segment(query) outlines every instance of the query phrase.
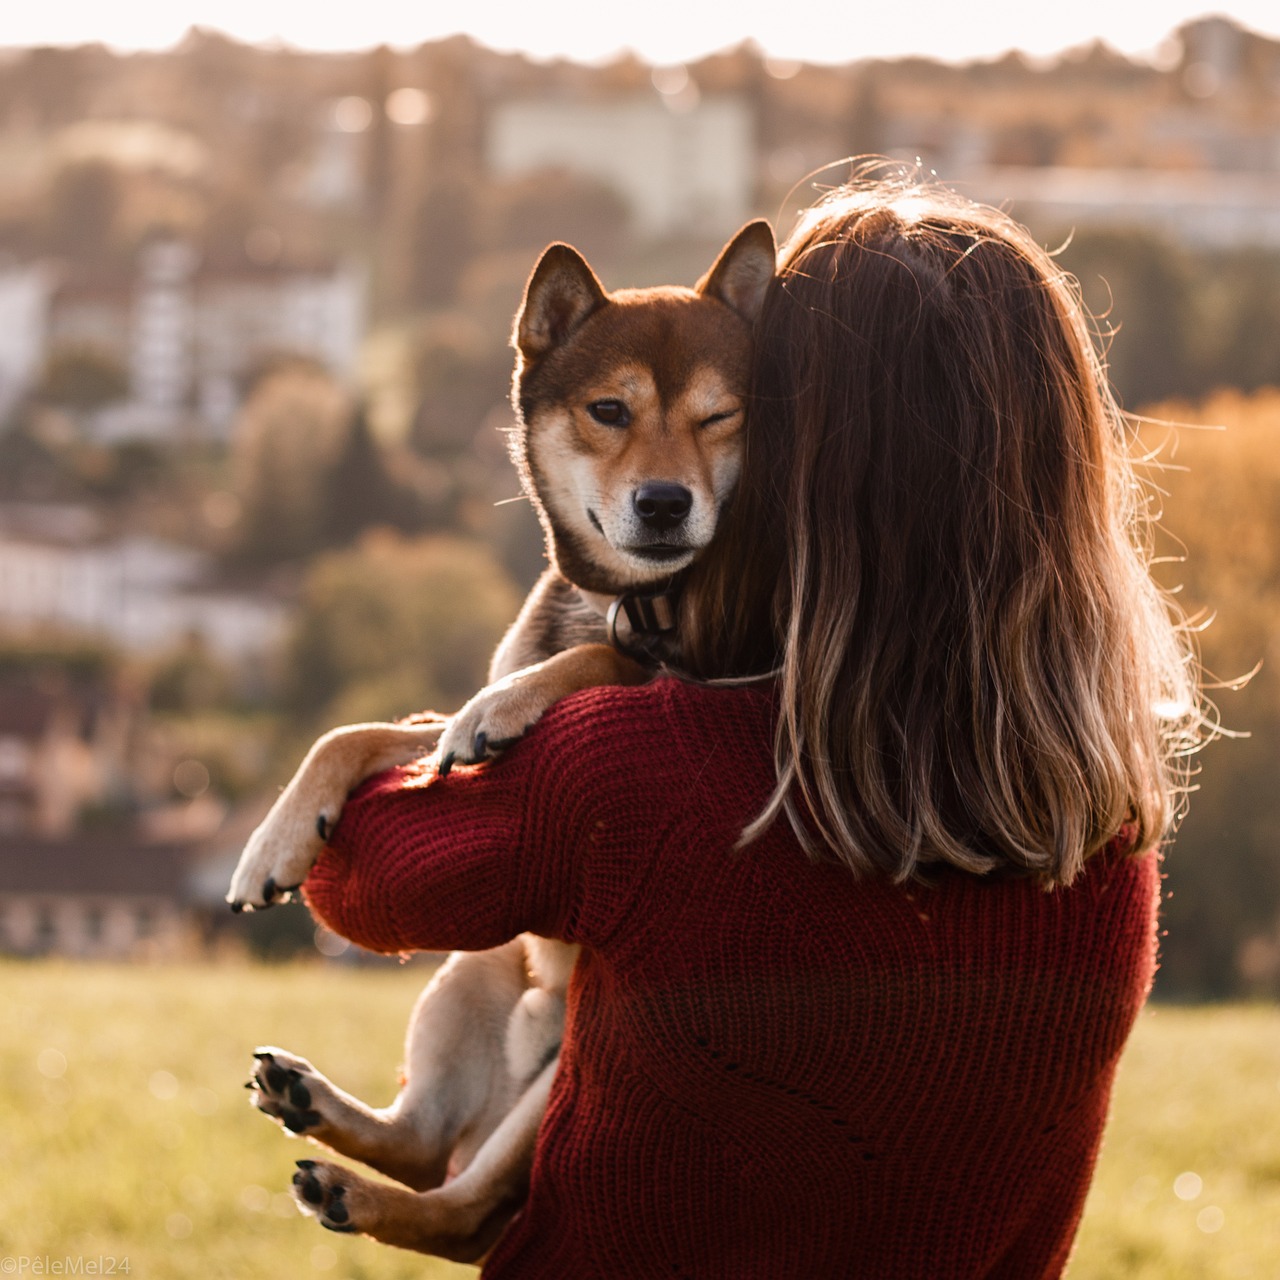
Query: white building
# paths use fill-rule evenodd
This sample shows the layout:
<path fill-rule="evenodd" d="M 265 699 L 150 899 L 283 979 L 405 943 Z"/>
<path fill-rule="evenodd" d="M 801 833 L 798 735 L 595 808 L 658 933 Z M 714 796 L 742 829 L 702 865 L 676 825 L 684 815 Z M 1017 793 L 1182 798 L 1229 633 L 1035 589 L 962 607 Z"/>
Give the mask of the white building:
<path fill-rule="evenodd" d="M 47 341 L 49 304 L 54 282 L 47 269 L 40 264 L 0 266 L 0 421 L 35 382 L 44 359 Z"/>
<path fill-rule="evenodd" d="M 353 375 L 364 334 L 367 286 L 366 273 L 350 262 L 314 269 L 265 267 L 230 273 L 202 270 L 195 252 L 183 242 L 155 241 L 143 251 L 132 287 L 123 281 L 108 289 L 69 279 L 52 303 L 51 340 L 68 344 L 85 343 L 113 350 L 129 370 L 129 398 L 100 410 L 89 425 L 94 437 L 107 444 L 130 439 L 171 440 L 187 434 L 224 436 L 239 405 L 243 378 L 263 356 L 284 352 L 312 356 L 344 380 Z"/>
<path fill-rule="evenodd" d="M 1018 167 L 972 171 L 953 182 L 957 189 L 974 199 L 1007 208 L 1018 220 L 1057 230 L 1098 226 L 1137 227 L 1160 231 L 1187 244 L 1212 248 L 1252 245 L 1280 247 L 1280 173 L 1211 171 L 1149 171 Z"/>
<path fill-rule="evenodd" d="M 612 187 L 628 202 L 639 234 L 656 237 L 680 233 L 727 234 L 750 215 L 755 167 L 755 138 L 750 108 L 743 100 L 729 96 L 708 96 L 688 110 L 674 109 L 666 99 L 656 94 L 601 101 L 510 100 L 494 107 L 486 140 L 487 165 L 493 175 L 506 179 L 557 168 L 600 180 Z"/>
<path fill-rule="evenodd" d="M 204 553 L 148 537 L 131 536 L 107 540 L 87 537 L 78 509 L 63 509 L 66 521 L 50 521 L 50 509 L 13 506 L 0 510 L 0 623 L 10 630 L 64 629 L 103 637 L 132 652 L 161 653 L 195 635 L 217 656 L 240 667 L 262 661 L 279 652 L 288 625 L 285 604 L 265 597 L 218 590 L 209 585 L 213 563 Z"/>
<path fill-rule="evenodd" d="M 240 380 L 262 353 L 286 351 L 308 354 L 321 361 L 332 373 L 345 380 L 353 377 L 365 326 L 366 277 L 361 269 L 345 263 L 328 272 L 262 271 L 242 276 L 212 276 L 199 283 L 194 314 L 194 349 L 196 394 L 201 418 L 219 431 L 227 429 L 238 406 Z"/>

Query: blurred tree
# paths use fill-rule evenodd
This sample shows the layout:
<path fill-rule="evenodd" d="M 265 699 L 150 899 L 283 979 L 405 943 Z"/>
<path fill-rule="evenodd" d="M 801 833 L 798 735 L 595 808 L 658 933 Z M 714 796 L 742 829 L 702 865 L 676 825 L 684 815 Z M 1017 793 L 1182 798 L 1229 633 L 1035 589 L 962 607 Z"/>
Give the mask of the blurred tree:
<path fill-rule="evenodd" d="M 1007 125 L 995 131 L 991 146 L 990 163 L 997 165 L 1032 166 L 1047 166 L 1056 163 L 1063 144 L 1065 131 L 1062 123 L 1031 120 Z"/>
<path fill-rule="evenodd" d="M 548 169 L 492 185 L 483 191 L 484 243 L 493 248 L 527 250 L 532 256 L 553 241 L 570 242 L 592 259 L 614 259 L 627 248 L 630 231 L 630 211 L 625 199 L 614 188 L 602 181 L 560 169 Z"/>
<path fill-rule="evenodd" d="M 447 460 L 471 448 L 475 435 L 486 415 L 505 400 L 510 381 L 512 358 L 505 334 L 487 334 L 472 323 L 452 321 L 424 327 L 414 359 L 414 392 L 419 405 L 411 430 L 410 442 L 421 454 Z"/>
<path fill-rule="evenodd" d="M 291 654 L 288 699 L 293 710 L 328 724 L 397 716 L 426 708 L 455 709 L 484 683 L 490 653 L 518 610 L 520 596 L 488 550 L 478 544 L 443 535 L 408 541 L 385 530 L 368 533 L 355 549 L 323 556 L 309 571 Z"/>
<path fill-rule="evenodd" d="M 849 155 L 854 156 L 870 156 L 882 154 L 886 146 L 887 119 L 882 102 L 882 90 L 875 67 L 868 65 L 860 74 L 848 113 Z"/>
<path fill-rule="evenodd" d="M 312 362 L 297 359 L 277 366 L 256 381 L 232 428 L 232 461 L 242 507 L 239 553 L 251 560 L 280 560 L 306 555 L 325 545 L 328 535 L 324 527 L 331 477 L 341 457 L 353 408 L 349 396 L 333 377 Z"/>
<path fill-rule="evenodd" d="M 454 299 L 463 272 L 475 249 L 475 201 L 471 185 L 461 180 L 431 186 L 423 198 L 415 220 L 410 249 L 410 281 L 409 300 L 423 307 L 439 307 Z"/>
<path fill-rule="evenodd" d="M 1206 391 L 1195 273 L 1187 252 L 1148 231 L 1094 230 L 1077 233 L 1059 256 L 1061 264 L 1078 278 L 1086 305 L 1102 333 L 1115 332 L 1109 340 L 1104 340 L 1111 379 L 1128 408 L 1170 395 L 1199 395 Z"/>
<path fill-rule="evenodd" d="M 49 193 L 44 236 L 48 251 L 81 263 L 100 264 L 110 256 L 119 215 L 124 202 L 124 178 L 114 166 L 102 161 L 85 161 L 64 167 L 56 174 Z"/>
<path fill-rule="evenodd" d="M 1280 945 L 1280 798 L 1275 785 L 1280 733 L 1280 544 L 1274 535 L 1280 503 L 1280 391 L 1271 389 L 1250 397 L 1226 391 L 1195 407 L 1179 401 L 1150 408 L 1151 417 L 1191 426 L 1146 425 L 1143 447 L 1161 450 L 1151 481 L 1167 494 L 1158 551 L 1169 558 L 1155 570 L 1192 617 L 1207 623 L 1199 640 L 1208 680 L 1230 685 L 1262 663 L 1258 675 L 1240 692 L 1210 690 L 1228 730 L 1251 736 L 1220 741 L 1205 751 L 1188 815 L 1167 855 L 1168 889 L 1159 991 L 1180 998 L 1218 998 L 1239 994 L 1259 977 L 1241 969 L 1251 943 L 1269 939 Z M 1270 990 L 1280 995 L 1280 948 Z"/>
<path fill-rule="evenodd" d="M 419 527 L 425 517 L 411 491 L 399 484 L 389 471 L 383 455 L 371 432 L 364 407 L 357 407 L 348 422 L 343 443 L 334 465 L 325 478 L 325 490 L 321 497 L 322 534 L 329 545 L 346 545 L 365 529 L 381 525 L 408 531 Z"/>
<path fill-rule="evenodd" d="M 33 420 L 37 416 L 29 409 L 0 433 L 0 499 L 27 501 L 72 500 L 83 497 L 81 486 L 73 470 L 67 463 L 62 452 L 43 439 Z"/>
<path fill-rule="evenodd" d="M 153 710 L 170 713 L 204 712 L 225 707 L 234 700 L 235 686 L 234 674 L 209 649 L 199 636 L 194 635 L 157 661 L 150 674 L 150 704 Z"/>
<path fill-rule="evenodd" d="M 240 507 L 238 557 L 251 561 L 268 562 L 302 558 L 325 549 L 348 544 L 365 528 L 384 526 L 415 532 L 427 526 L 437 512 L 399 467 L 392 467 L 371 431 L 363 405 L 356 405 L 331 375 L 313 363 L 295 358 L 272 361 L 251 380 L 251 389 L 234 428 L 232 447 Z"/>
<path fill-rule="evenodd" d="M 91 344 L 78 343 L 54 347 L 46 360 L 36 392 L 39 398 L 51 404 L 77 412 L 90 412 L 125 398 L 130 390 L 128 373 L 121 360 L 113 352 Z"/>
<path fill-rule="evenodd" d="M 1196 295 L 1200 305 L 1197 342 L 1204 346 L 1200 359 L 1209 387 L 1229 386 L 1248 391 L 1269 385 L 1280 385 L 1280 255 L 1272 249 L 1253 247 L 1213 255 L 1199 264 Z"/>

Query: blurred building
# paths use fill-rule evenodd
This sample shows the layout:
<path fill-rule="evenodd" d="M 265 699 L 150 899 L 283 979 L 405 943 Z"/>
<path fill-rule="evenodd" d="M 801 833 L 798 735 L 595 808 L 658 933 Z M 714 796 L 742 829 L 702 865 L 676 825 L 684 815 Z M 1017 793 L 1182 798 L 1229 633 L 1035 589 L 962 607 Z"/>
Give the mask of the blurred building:
<path fill-rule="evenodd" d="M 486 159 L 489 171 L 498 178 L 514 178 L 546 170 L 563 170 L 605 182 L 621 195 L 631 209 L 638 234 L 653 238 L 687 235 L 724 235 L 751 215 L 756 165 L 753 115 L 747 102 L 733 95 L 707 96 L 685 108 L 653 93 L 612 99 L 581 101 L 540 98 L 504 101 L 493 106 L 486 141 Z"/>
<path fill-rule="evenodd" d="M 1138 228 L 1159 232 L 1188 245 L 1211 248 L 1259 245 L 1280 248 L 1280 172 L 1146 171 L 1045 167 L 1004 168 L 967 170 L 955 185 L 974 199 L 1008 208 L 1015 217 L 1035 228 Z"/>
<path fill-rule="evenodd" d="M 0 680 L 0 842 L 15 835 L 50 840 L 68 836 L 84 808 L 104 804 L 120 793 L 127 773 L 131 716 L 129 707 L 103 687 L 76 682 L 59 672 L 57 677 L 35 684 L 10 678 Z"/>
<path fill-rule="evenodd" d="M 132 439 L 163 441 L 187 437 L 224 439 L 240 403 L 246 379 L 264 358 L 284 353 L 313 357 L 344 380 L 353 374 L 365 328 L 366 274 L 353 264 L 335 261 L 307 268 L 247 265 L 237 272 L 203 269 L 193 248 L 179 240 L 157 240 L 143 249 L 133 280 L 65 277 L 51 300 L 48 347 L 91 346 L 113 353 L 129 373 L 129 397 L 89 415 L 89 432 L 105 444 Z"/>
<path fill-rule="evenodd" d="M 60 630 L 101 637 L 135 653 L 160 653 L 195 637 L 214 655 L 240 668 L 264 661 L 279 651 L 287 625 L 287 607 L 273 597 L 218 588 L 211 555 L 147 536 L 103 537 L 92 513 L 82 508 L 44 505 L 9 504 L 0 508 L 0 621 L 9 632 Z"/>
<path fill-rule="evenodd" d="M 51 274 L 44 265 L 28 264 L 0 265 L 0 423 L 36 379 L 43 362 L 48 335 L 48 314 L 53 285 Z"/>
<path fill-rule="evenodd" d="M 365 328 L 365 273 L 348 262 L 310 271 L 260 268 L 237 275 L 223 274 L 197 282 L 194 311 L 194 384 L 199 417 L 225 436 L 240 401 L 245 376 L 263 356 L 283 352 L 313 356 L 343 381 L 352 380 Z"/>
<path fill-rule="evenodd" d="M 118 681 L 100 671 L 48 664 L 0 670 L 0 953 L 30 956 L 52 954 L 85 958 L 162 958 L 187 955 L 203 946 L 227 913 L 222 898 L 239 850 L 262 815 L 263 804 L 232 811 L 208 789 L 177 799 L 168 783 L 173 759 L 146 720 L 144 708 Z"/>
<path fill-rule="evenodd" d="M 166 958 L 190 953 L 199 937 L 199 918 L 188 887 L 191 872 L 189 851 L 168 845 L 141 845 L 135 840 L 96 833 L 58 841 L 0 836 L 0 953 L 33 956 L 55 954 L 79 958 L 116 959 L 143 956 Z"/>

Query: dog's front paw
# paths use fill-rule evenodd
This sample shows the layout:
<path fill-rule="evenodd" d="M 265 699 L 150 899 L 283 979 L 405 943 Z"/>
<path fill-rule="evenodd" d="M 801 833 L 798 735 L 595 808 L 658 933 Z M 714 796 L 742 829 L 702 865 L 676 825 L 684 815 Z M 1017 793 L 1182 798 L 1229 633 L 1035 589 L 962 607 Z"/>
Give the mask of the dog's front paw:
<path fill-rule="evenodd" d="M 525 672 L 520 672 L 480 691 L 452 717 L 439 742 L 440 774 L 447 774 L 454 763 L 475 764 L 495 757 L 522 737 L 541 717 L 556 697 L 545 693 L 538 681 Z"/>
<path fill-rule="evenodd" d="M 366 1230 L 369 1223 L 362 1224 L 363 1179 L 349 1170 L 327 1162 L 304 1159 L 296 1162 L 297 1170 L 292 1179 L 292 1195 L 302 1212 L 317 1219 L 322 1226 L 334 1232 L 353 1233 Z"/>
<path fill-rule="evenodd" d="M 285 794 L 250 837 L 234 873 L 226 899 L 234 911 L 261 909 L 290 899 L 306 877 L 323 848 L 331 827 L 331 819 L 324 813 L 312 813 L 293 800 Z"/>

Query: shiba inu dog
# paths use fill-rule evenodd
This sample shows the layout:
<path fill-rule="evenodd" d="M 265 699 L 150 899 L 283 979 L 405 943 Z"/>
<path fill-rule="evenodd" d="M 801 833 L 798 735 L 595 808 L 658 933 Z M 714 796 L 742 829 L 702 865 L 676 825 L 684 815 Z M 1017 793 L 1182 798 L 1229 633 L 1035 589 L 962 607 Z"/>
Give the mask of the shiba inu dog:
<path fill-rule="evenodd" d="M 457 762 L 478 763 L 521 735 L 558 697 L 593 685 L 647 681 L 659 660 L 679 655 L 672 595 L 680 574 L 711 541 L 739 471 L 753 323 L 776 265 L 769 224 L 757 220 L 737 233 L 694 289 L 667 287 L 606 292 L 584 258 L 566 244 L 547 248 L 529 279 L 515 325 L 513 458 L 545 531 L 550 565 L 495 653 L 488 686 L 451 719 L 427 715 L 402 723 L 347 726 L 321 737 L 245 848 L 227 897 L 234 910 L 261 908 L 285 897 L 303 881 L 352 788 L 373 773 L 438 750 L 441 773 Z M 329 1229 L 362 1232 L 391 1244 L 463 1260 L 482 1257 L 524 1198 L 536 1135 L 556 1065 L 563 1025 L 564 994 L 578 951 L 567 944 L 525 936 L 491 952 L 453 955 L 417 1001 L 407 1035 L 404 1085 L 389 1108 L 373 1109 L 335 1087 L 305 1060 L 277 1048 L 258 1050 L 251 1087 L 253 1104 L 288 1127 L 397 1179 L 397 1188 L 320 1161 L 300 1161 L 294 1196 Z"/>

